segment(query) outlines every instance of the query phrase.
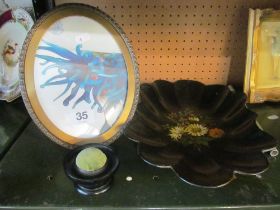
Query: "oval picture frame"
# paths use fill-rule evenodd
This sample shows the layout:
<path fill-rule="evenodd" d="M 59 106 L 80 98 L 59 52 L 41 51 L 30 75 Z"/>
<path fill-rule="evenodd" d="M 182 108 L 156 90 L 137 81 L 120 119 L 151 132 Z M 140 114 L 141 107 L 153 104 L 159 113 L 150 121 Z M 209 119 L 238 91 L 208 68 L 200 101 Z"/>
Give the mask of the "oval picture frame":
<path fill-rule="evenodd" d="M 20 85 L 22 97 L 30 116 L 43 133 L 58 144 L 68 148 L 88 143 L 98 143 L 109 144 L 118 138 L 122 133 L 126 125 L 132 119 L 138 101 L 139 91 L 139 76 L 137 62 L 131 46 L 123 30 L 106 14 L 97 8 L 81 4 L 64 4 L 48 12 L 37 21 L 29 33 L 24 43 L 20 63 Z"/>

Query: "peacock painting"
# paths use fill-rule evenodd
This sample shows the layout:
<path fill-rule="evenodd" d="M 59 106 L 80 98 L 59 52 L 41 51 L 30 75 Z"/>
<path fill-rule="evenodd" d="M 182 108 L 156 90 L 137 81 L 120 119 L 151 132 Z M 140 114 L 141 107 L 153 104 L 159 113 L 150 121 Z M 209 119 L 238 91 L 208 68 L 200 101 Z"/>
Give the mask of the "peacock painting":
<path fill-rule="evenodd" d="M 123 55 L 120 53 L 110 53 L 96 52 L 87 50 L 83 50 L 83 44 L 81 43 L 76 44 L 75 49 L 72 51 L 53 43 L 43 40 L 37 50 L 36 56 L 39 60 L 41 75 L 44 79 L 40 86 L 41 89 L 46 89 L 52 86 L 58 86 L 63 87 L 63 90 L 53 97 L 52 101 L 57 101 L 60 99 L 62 106 L 73 109 L 83 103 L 88 105 L 90 110 L 100 113 L 104 113 L 105 119 L 107 114 L 115 106 L 121 102 L 124 104 L 127 92 L 127 74 L 125 61 Z M 109 128 L 107 121 L 101 130 L 105 130 Z M 52 70 L 52 74 L 47 73 Z"/>

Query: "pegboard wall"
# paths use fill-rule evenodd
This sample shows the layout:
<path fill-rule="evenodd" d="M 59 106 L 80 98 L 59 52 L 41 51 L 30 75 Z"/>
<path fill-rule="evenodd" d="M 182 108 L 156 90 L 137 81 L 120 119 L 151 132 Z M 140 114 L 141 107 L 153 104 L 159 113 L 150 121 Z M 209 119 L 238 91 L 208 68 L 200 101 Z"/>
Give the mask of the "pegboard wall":
<path fill-rule="evenodd" d="M 194 79 L 209 84 L 217 83 L 224 84 L 232 84 L 242 87 L 245 67 L 247 40 L 248 8 L 273 8 L 278 9 L 280 6 L 280 0 L 232 0 L 228 1 L 224 0 L 176 0 L 172 1 L 166 0 L 78 0 L 55 0 L 56 5 L 67 3 L 83 3 L 98 7 L 115 19 L 117 23 L 121 26 L 131 41 L 139 64 L 141 82 L 150 82 L 157 79 L 164 79 L 172 81 L 180 79 Z"/>

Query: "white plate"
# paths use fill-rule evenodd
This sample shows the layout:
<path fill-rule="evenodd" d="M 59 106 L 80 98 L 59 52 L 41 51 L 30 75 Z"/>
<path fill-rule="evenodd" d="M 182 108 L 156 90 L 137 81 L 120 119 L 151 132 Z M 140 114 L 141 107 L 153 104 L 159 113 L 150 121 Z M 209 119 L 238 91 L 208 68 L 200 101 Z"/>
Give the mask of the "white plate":
<path fill-rule="evenodd" d="M 0 17 L 0 80 L 0 100 L 5 100 L 9 102 L 15 99 L 20 96 L 19 81 L 19 65 L 18 63 L 21 50 L 23 43 L 28 32 L 31 28 L 34 22 L 31 16 L 23 9 L 19 8 L 14 10 L 9 10 L 3 13 Z"/>

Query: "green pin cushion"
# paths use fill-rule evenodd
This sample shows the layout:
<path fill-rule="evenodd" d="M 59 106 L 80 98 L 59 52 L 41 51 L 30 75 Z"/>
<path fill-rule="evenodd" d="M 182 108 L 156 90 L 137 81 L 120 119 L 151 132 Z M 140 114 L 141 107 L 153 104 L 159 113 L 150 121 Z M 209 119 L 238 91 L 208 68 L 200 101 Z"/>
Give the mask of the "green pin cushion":
<path fill-rule="evenodd" d="M 90 147 L 83 150 L 79 153 L 78 154 L 76 158 L 76 164 L 77 168 L 82 174 L 87 175 L 94 175 L 103 171 L 104 170 L 107 162 L 107 156 L 99 149 L 94 147 Z"/>

